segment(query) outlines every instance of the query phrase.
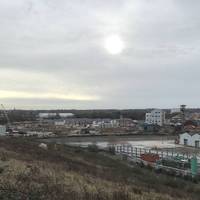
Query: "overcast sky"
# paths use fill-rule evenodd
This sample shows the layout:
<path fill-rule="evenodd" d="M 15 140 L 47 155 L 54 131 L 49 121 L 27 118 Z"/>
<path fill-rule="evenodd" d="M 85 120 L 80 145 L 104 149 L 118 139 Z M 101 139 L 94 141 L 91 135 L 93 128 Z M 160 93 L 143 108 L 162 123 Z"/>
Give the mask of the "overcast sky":
<path fill-rule="evenodd" d="M 0 102 L 7 107 L 40 109 L 57 108 L 75 109 L 112 108 L 147 108 L 151 107 L 166 108 L 177 107 L 181 104 L 186 104 L 190 107 L 200 107 L 200 13 L 200 0 L 74 0 L 0 0 Z M 106 43 L 113 37 L 117 37 L 119 41 L 110 42 L 108 48 Z M 119 52 L 112 53 L 112 48 L 119 48 Z"/>

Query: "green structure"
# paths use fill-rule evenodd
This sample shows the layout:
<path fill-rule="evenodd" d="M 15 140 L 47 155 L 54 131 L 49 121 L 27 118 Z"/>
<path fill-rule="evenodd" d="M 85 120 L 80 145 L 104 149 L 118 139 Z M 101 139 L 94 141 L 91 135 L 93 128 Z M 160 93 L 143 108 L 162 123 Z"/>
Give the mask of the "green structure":
<path fill-rule="evenodd" d="M 195 177 L 197 175 L 198 171 L 198 167 L 197 160 L 196 156 L 193 156 L 191 159 L 191 169 L 192 177 Z"/>

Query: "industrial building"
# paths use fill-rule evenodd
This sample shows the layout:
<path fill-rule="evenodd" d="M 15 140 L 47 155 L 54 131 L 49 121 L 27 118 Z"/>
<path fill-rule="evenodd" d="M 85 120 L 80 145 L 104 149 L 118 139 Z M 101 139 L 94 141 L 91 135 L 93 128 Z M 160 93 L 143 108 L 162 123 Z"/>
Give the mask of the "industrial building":
<path fill-rule="evenodd" d="M 38 117 L 39 115 L 39 118 L 52 118 L 57 116 L 57 114 L 55 113 L 39 113 Z"/>
<path fill-rule="evenodd" d="M 62 118 L 71 118 L 75 116 L 73 113 L 58 113 L 59 117 Z"/>
<path fill-rule="evenodd" d="M 59 120 L 54 121 L 54 125 L 57 126 L 64 126 L 66 122 L 65 120 L 61 119 Z"/>
<path fill-rule="evenodd" d="M 39 113 L 38 115 L 40 119 L 56 118 L 70 118 L 74 117 L 74 114 L 72 113 Z"/>
<path fill-rule="evenodd" d="M 200 148 L 200 133 L 186 133 L 188 132 L 181 134 L 179 136 L 179 144 L 187 146 L 195 147 L 196 148 Z"/>
<path fill-rule="evenodd" d="M 183 153 L 178 152 L 180 151 L 172 150 L 172 151 L 164 149 L 154 149 L 140 148 L 133 146 L 129 144 L 128 145 L 122 144 L 118 144 L 114 146 L 115 152 L 116 155 L 120 155 L 124 159 L 126 159 L 136 163 L 140 166 L 144 167 L 145 166 L 153 168 L 158 172 L 163 172 L 167 174 L 176 176 L 181 177 L 189 177 L 193 179 L 193 180 L 198 179 L 200 174 L 198 162 L 198 158 L 195 154 Z"/>
<path fill-rule="evenodd" d="M 165 112 L 163 110 L 159 109 L 154 109 L 156 110 L 152 110 L 150 113 L 146 113 L 145 119 L 145 123 L 149 124 L 153 124 L 157 125 L 162 126 L 164 125 L 166 121 L 165 116 Z"/>

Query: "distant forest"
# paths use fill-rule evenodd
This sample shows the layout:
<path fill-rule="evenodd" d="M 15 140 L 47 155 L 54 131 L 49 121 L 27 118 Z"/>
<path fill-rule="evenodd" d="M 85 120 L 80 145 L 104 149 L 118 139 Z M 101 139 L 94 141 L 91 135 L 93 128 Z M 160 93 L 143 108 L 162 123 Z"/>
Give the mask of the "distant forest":
<path fill-rule="evenodd" d="M 134 120 L 144 120 L 145 118 L 145 113 L 150 111 L 153 109 L 131 109 L 123 110 L 111 109 L 108 109 L 104 110 L 9 110 L 7 111 L 9 118 L 11 122 L 30 121 L 35 121 L 37 118 L 39 113 L 43 112 L 45 113 L 49 112 L 56 113 L 72 113 L 74 114 L 76 118 L 95 118 L 93 119 L 100 118 L 107 118 L 116 119 L 120 118 L 121 114 L 124 118 L 130 118 Z M 6 123 L 6 119 L 4 114 L 1 110 L 0 113 L 0 124 L 2 124 Z M 200 112 L 200 109 L 187 109 L 187 112 Z M 165 116 L 169 117 L 170 111 L 169 109 L 165 109 L 167 115 Z"/>
<path fill-rule="evenodd" d="M 107 118 L 116 119 L 120 118 L 121 114 L 124 118 L 130 118 L 136 120 L 144 120 L 145 116 L 145 113 L 149 111 L 148 109 L 144 109 L 124 110 L 117 110 L 111 109 L 109 110 L 11 110 L 7 111 L 9 118 L 11 122 L 30 121 L 35 121 L 37 118 L 39 113 L 43 112 L 45 113 L 49 112 L 56 113 L 72 113 L 74 114 L 76 118 Z M 6 123 L 6 119 L 5 116 L 1 110 L 0 121 L 0 123 Z"/>

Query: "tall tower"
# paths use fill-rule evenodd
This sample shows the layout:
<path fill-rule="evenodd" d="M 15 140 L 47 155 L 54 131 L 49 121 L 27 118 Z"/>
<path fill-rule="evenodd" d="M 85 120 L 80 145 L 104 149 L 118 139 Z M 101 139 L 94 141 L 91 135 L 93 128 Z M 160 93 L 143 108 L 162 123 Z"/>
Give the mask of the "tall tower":
<path fill-rule="evenodd" d="M 182 116 L 182 125 L 185 121 L 185 115 L 186 105 L 180 105 L 180 109 Z"/>

